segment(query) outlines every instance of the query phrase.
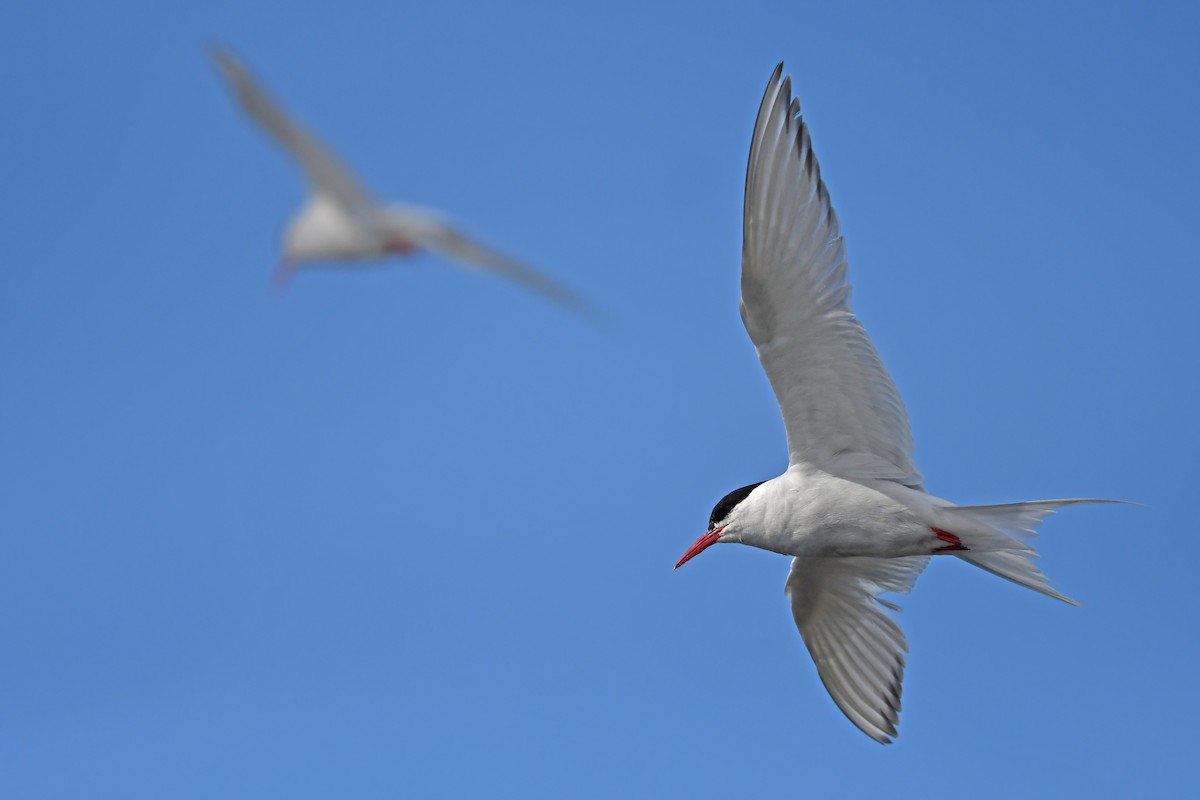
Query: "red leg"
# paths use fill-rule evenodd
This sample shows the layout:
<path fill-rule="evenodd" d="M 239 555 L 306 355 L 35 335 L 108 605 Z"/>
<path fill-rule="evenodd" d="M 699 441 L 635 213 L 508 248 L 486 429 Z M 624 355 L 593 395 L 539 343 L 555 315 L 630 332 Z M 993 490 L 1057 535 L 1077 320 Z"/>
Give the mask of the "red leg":
<path fill-rule="evenodd" d="M 933 553 L 961 551 L 965 551 L 969 550 L 957 535 L 939 528 L 931 528 L 931 531 L 936 538 L 947 544 L 940 547 L 934 548 Z"/>
<path fill-rule="evenodd" d="M 392 254 L 402 255 L 410 253 L 417 249 L 416 245 L 412 242 L 398 235 L 394 235 L 388 239 L 385 245 L 385 252 Z"/>

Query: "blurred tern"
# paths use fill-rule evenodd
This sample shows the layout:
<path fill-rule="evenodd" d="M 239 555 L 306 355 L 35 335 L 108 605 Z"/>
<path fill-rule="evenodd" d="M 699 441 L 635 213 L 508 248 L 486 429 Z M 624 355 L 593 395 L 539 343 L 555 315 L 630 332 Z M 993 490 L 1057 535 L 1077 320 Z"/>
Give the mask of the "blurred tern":
<path fill-rule="evenodd" d="M 590 312 L 588 304 L 568 288 L 526 266 L 475 241 L 433 210 L 410 206 L 384 205 L 377 201 L 335 157 L 277 106 L 230 52 L 215 46 L 210 53 L 245 112 L 293 156 L 312 187 L 310 198 L 289 223 L 283 235 L 283 255 L 275 274 L 278 281 L 286 282 L 296 268 L 306 262 L 357 261 L 395 255 L 406 255 L 425 250 L 436 252 L 463 265 L 493 271 L 517 281 L 551 299 L 577 311 Z"/>
<path fill-rule="evenodd" d="M 932 555 L 949 554 L 1023 586 L 1072 604 L 1031 561 L 1037 554 L 1029 542 L 1041 520 L 1063 506 L 1114 500 L 1060 499 L 962 507 L 927 494 L 912 459 L 912 439 L 904 404 L 863 328 L 850 309 L 844 242 L 812 149 L 808 130 L 780 63 L 770 80 L 753 131 L 745 189 L 740 313 L 784 416 L 790 459 L 784 475 L 729 492 L 712 510 L 707 532 L 680 558 L 676 568 L 717 542 L 746 544 L 794 557 L 786 584 L 796 625 L 834 702 L 857 727 L 880 743 L 889 743 L 896 733 L 907 642 L 898 625 L 883 609 L 900 610 L 880 593 L 908 593 Z"/>

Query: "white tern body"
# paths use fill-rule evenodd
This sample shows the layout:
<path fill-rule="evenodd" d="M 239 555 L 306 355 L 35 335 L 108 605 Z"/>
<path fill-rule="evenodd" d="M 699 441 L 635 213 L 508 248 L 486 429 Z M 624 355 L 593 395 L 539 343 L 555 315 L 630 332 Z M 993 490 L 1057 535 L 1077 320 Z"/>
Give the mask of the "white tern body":
<path fill-rule="evenodd" d="M 285 276 L 301 264 L 312 262 L 353 262 L 426 250 L 439 253 L 463 265 L 499 273 L 573 310 L 591 313 L 590 306 L 570 289 L 507 256 L 473 240 L 437 212 L 419 207 L 380 204 L 326 148 L 282 111 L 234 57 L 223 49 L 213 48 L 213 58 L 245 112 L 291 154 L 307 178 L 313 190 L 308 200 L 284 231 L 280 274 Z"/>
<path fill-rule="evenodd" d="M 1040 520 L 1065 505 L 1111 501 L 1088 499 L 1046 500 L 986 506 L 958 506 L 927 494 L 912 458 L 913 443 L 906 412 L 897 390 L 850 306 L 844 243 L 799 108 L 780 63 L 769 82 L 754 129 L 746 181 L 741 289 L 741 315 L 781 407 L 791 462 L 782 476 L 729 493 L 714 509 L 707 532 L 682 557 L 677 567 L 715 543 L 742 543 L 795 557 L 786 584 L 796 624 L 833 699 L 852 722 L 882 744 L 895 737 L 907 643 L 896 621 L 884 611 L 899 608 L 879 594 L 908 592 L 932 554 L 952 555 L 1019 584 L 1067 602 L 1030 560 L 1037 554 L 1029 543 Z"/>

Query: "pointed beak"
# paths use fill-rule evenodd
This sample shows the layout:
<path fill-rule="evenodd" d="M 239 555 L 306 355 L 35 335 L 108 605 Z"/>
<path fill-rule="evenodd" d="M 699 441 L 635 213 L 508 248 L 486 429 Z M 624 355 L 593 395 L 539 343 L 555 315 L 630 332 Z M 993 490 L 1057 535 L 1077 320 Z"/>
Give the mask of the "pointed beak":
<path fill-rule="evenodd" d="M 719 541 L 724 528 L 724 526 L 713 529 L 702 536 L 688 549 L 677 563 L 673 569 L 677 569 L 689 560 Z"/>

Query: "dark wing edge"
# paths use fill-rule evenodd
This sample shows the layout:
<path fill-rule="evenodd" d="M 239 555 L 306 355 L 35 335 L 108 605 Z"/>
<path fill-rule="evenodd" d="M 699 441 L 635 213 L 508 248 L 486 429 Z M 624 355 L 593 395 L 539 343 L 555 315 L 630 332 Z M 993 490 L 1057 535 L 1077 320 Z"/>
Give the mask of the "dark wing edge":
<path fill-rule="evenodd" d="M 820 678 L 837 706 L 859 729 L 881 744 L 889 744 L 897 734 L 907 642 L 899 624 L 882 609 L 900 610 L 898 606 L 877 596 L 883 592 L 908 593 L 928 561 L 926 555 L 887 559 L 864 557 L 824 558 L 794 558 L 786 585 L 796 625 L 817 667 Z"/>

